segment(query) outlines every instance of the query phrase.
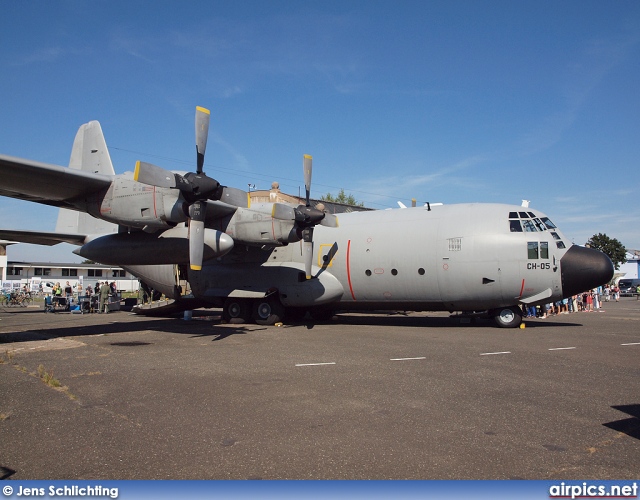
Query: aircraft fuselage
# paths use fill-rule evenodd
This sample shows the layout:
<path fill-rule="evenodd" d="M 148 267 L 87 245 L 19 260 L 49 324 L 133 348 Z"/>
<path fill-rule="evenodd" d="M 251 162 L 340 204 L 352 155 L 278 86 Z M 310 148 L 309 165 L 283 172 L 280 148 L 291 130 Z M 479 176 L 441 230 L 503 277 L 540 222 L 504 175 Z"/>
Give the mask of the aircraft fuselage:
<path fill-rule="evenodd" d="M 253 246 L 237 245 L 225 256 L 207 261 L 201 272 L 188 276 L 196 297 L 203 297 L 216 305 L 222 305 L 232 297 L 253 301 L 277 291 L 284 308 L 327 307 L 337 310 L 379 309 L 472 311 L 495 310 L 526 304 L 552 302 L 600 285 L 611 278 L 613 268 L 608 257 L 597 251 L 573 246 L 542 212 L 517 206 L 494 204 L 461 204 L 380 211 L 357 212 L 339 215 L 339 228 L 316 227 L 314 238 L 314 263 L 311 281 L 303 278 L 302 243 L 294 243 L 280 247 L 263 249 Z"/>

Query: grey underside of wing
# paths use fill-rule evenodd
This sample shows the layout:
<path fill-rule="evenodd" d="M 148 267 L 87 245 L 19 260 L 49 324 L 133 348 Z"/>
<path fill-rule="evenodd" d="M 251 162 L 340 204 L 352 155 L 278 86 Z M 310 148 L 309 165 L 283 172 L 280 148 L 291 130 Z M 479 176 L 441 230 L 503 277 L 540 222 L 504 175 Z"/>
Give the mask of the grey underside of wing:
<path fill-rule="evenodd" d="M 82 199 L 92 194 L 109 188 L 112 180 L 110 176 L 77 170 L 4 155 L 0 155 L 0 195 L 54 206 L 72 208 L 74 206 L 68 201 L 76 199 Z"/>
<path fill-rule="evenodd" d="M 0 229 L 0 239 L 13 242 L 34 244 L 51 246 L 60 243 L 68 243 L 78 245 L 84 244 L 87 235 L 72 233 L 62 233 L 48 232 L 4 229 Z"/>

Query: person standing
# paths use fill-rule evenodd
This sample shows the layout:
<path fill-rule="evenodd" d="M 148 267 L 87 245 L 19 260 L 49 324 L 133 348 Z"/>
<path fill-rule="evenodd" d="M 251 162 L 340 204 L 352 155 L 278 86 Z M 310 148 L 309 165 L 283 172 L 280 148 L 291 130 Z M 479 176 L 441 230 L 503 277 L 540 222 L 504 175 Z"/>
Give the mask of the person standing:
<path fill-rule="evenodd" d="M 109 312 L 107 302 L 108 304 L 108 299 L 110 292 L 110 288 L 107 282 L 103 282 L 100 287 L 99 294 L 99 311 L 100 313 L 104 312 L 105 313 Z"/>

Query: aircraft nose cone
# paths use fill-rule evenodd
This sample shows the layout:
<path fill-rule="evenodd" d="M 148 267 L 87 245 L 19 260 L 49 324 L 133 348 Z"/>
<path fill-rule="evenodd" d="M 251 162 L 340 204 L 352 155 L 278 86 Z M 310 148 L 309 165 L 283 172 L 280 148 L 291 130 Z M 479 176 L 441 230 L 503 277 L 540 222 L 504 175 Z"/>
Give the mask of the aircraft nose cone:
<path fill-rule="evenodd" d="M 593 249 L 572 245 L 562 258 L 560 262 L 561 268 L 562 289 L 564 297 L 575 295 L 604 284 L 610 281 L 614 273 L 614 268 L 612 263 L 607 255 L 599 251 Z"/>

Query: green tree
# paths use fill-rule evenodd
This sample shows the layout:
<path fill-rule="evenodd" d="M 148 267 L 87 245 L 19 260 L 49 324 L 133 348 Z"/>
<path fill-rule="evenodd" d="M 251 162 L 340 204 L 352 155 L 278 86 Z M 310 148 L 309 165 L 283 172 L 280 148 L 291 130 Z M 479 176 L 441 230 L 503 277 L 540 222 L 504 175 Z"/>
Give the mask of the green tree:
<path fill-rule="evenodd" d="M 322 196 L 320 200 L 331 202 L 345 204 L 347 205 L 364 207 L 364 202 L 358 202 L 352 194 L 346 195 L 346 194 L 343 188 L 341 188 L 337 196 L 333 196 L 330 192 Z"/>
<path fill-rule="evenodd" d="M 621 264 L 626 262 L 626 249 L 616 238 L 610 238 L 605 234 L 599 233 L 592 236 L 587 243 L 587 245 L 606 254 L 611 260 L 616 270 L 618 270 L 620 265 Z"/>

